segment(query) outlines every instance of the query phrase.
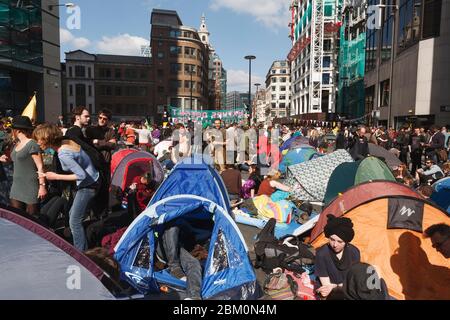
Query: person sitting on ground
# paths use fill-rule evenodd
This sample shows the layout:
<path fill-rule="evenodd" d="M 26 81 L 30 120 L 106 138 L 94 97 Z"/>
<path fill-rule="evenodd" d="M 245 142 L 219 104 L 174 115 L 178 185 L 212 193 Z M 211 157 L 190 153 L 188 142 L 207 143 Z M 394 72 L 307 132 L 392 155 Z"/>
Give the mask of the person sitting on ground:
<path fill-rule="evenodd" d="M 130 186 L 131 191 L 136 193 L 136 199 L 139 212 L 136 213 L 139 214 L 144 211 L 147 207 L 155 191 L 150 184 L 152 180 L 150 174 L 143 174 L 145 175 L 135 177 L 132 184 Z"/>
<path fill-rule="evenodd" d="M 421 182 L 422 183 L 428 183 L 430 184 L 444 177 L 444 174 L 439 166 L 434 163 L 434 160 L 430 159 L 427 159 L 425 163 L 426 166 L 423 170 L 422 168 L 417 170 L 416 175 L 416 180 Z"/>
<path fill-rule="evenodd" d="M 384 279 L 380 278 L 374 267 L 366 263 L 361 263 L 361 262 L 352 265 L 348 271 L 343 284 L 342 291 L 332 296 L 329 296 L 329 300 L 389 300 L 390 298 L 388 292 L 387 286 Z"/>
<path fill-rule="evenodd" d="M 286 192 L 291 192 L 294 190 L 291 188 L 283 184 L 278 181 L 279 180 L 281 176 L 281 172 L 273 169 L 269 173 L 266 179 L 262 181 L 258 191 L 258 196 L 265 195 L 271 197 L 273 193 L 274 193 L 278 190 L 280 190 Z"/>
<path fill-rule="evenodd" d="M 328 215 L 328 222 L 324 229 L 325 236 L 329 239 L 329 243 L 323 246 L 316 251 L 315 268 L 315 275 L 319 278 L 321 286 L 317 291 L 320 296 L 327 299 L 331 292 L 339 287 L 342 287 L 347 273 L 353 264 L 360 262 L 360 253 L 359 249 L 350 243 L 353 239 L 355 234 L 352 221 L 348 218 L 343 217 L 337 218 L 332 215 Z"/>
<path fill-rule="evenodd" d="M 423 198 L 428 199 L 430 198 L 434 191 L 433 187 L 429 185 L 422 185 L 416 190 Z"/>
<path fill-rule="evenodd" d="M 254 198 L 257 193 L 258 195 L 259 188 L 262 182 L 262 178 L 260 172 L 260 168 L 255 164 L 251 164 L 249 167 L 249 178 L 244 184 L 241 189 L 241 198 L 245 199 L 246 200 L 252 198 Z"/>
<path fill-rule="evenodd" d="M 447 161 L 447 162 L 443 164 L 442 169 L 443 172 L 445 177 L 450 177 L 450 161 Z"/>
<path fill-rule="evenodd" d="M 434 248 L 443 255 L 446 259 L 450 259 L 450 226 L 444 223 L 440 223 L 442 224 L 437 224 L 432 226 L 427 229 L 424 233 L 425 238 L 430 238 L 432 243 L 433 248 Z"/>
<path fill-rule="evenodd" d="M 201 300 L 202 267 L 201 266 L 199 260 L 193 257 L 185 247 L 193 237 L 189 230 L 190 229 L 185 220 L 179 219 L 178 220 L 167 224 L 165 229 L 158 244 L 157 253 L 162 257 L 159 257 L 167 263 L 170 274 L 176 278 L 182 280 L 186 280 L 187 287 L 186 292 L 187 295 L 186 300 Z"/>
<path fill-rule="evenodd" d="M 221 174 L 221 176 L 224 182 L 226 188 L 228 192 L 230 200 L 238 200 L 240 197 L 240 193 L 242 186 L 242 179 L 241 172 L 235 168 L 233 164 L 228 164 L 227 166 L 226 164 L 226 168 Z"/>

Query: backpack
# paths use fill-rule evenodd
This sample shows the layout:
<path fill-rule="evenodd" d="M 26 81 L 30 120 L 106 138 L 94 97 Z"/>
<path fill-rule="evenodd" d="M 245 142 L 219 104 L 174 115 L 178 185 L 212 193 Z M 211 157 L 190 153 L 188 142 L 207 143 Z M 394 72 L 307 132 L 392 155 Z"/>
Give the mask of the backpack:
<path fill-rule="evenodd" d="M 304 266 L 314 264 L 315 252 L 314 248 L 303 243 L 293 236 L 289 235 L 278 240 L 274 235 L 276 220 L 271 218 L 267 223 L 257 238 L 257 240 L 254 246 L 254 251 L 256 255 L 255 268 L 260 268 L 269 275 L 275 268 L 280 268 L 302 274 L 305 271 Z"/>

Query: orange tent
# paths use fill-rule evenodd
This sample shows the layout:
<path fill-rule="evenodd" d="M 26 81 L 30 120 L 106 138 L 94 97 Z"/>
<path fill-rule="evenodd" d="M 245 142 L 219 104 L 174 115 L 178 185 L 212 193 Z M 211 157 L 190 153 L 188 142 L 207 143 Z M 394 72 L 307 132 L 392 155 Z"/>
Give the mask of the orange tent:
<path fill-rule="evenodd" d="M 423 231 L 432 225 L 440 223 L 450 224 L 450 219 L 445 212 L 426 201 L 417 197 L 399 196 L 384 196 L 361 204 L 343 214 L 354 222 L 355 237 L 352 243 L 361 251 L 361 260 L 374 266 L 377 270 L 379 275 L 385 280 L 389 290 L 389 294 L 396 299 L 421 300 L 450 299 L 450 262 L 434 249 L 430 239 L 425 239 L 419 229 Z M 323 233 L 311 244 L 317 248 L 328 242 Z"/>
<path fill-rule="evenodd" d="M 314 241 L 320 234 L 324 232 L 324 228 L 327 223 L 327 216 L 331 214 L 337 217 L 343 216 L 343 214 L 364 203 L 381 197 L 390 196 L 407 196 L 421 199 L 423 197 L 413 190 L 400 183 L 388 181 L 371 181 L 353 187 L 338 197 L 327 206 L 322 212 L 317 223 L 311 233 L 311 241 Z"/>

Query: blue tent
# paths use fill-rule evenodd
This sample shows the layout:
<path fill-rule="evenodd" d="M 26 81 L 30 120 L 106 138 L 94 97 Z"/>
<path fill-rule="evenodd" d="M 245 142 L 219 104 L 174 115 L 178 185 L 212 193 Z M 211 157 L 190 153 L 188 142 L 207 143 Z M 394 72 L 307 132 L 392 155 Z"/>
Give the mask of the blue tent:
<path fill-rule="evenodd" d="M 203 267 L 203 279 L 201 293 L 202 299 L 250 300 L 257 299 L 257 286 L 255 273 L 248 255 L 248 250 L 243 237 L 235 223 L 226 209 L 214 201 L 194 195 L 183 195 L 177 194 L 155 203 L 145 210 L 133 223 L 127 230 L 115 248 L 115 257 L 120 263 L 123 278 L 143 294 L 159 293 L 161 286 L 167 286 L 182 291 L 186 289 L 186 283 L 170 275 L 166 270 L 160 271 L 155 270 L 155 263 L 158 237 L 162 236 L 166 224 L 170 222 L 176 223 L 180 220 L 189 221 L 213 221 L 212 230 L 206 230 L 207 236 L 211 238 L 206 262 Z M 201 179 L 195 182 L 199 189 L 205 188 Z M 204 237 L 205 229 L 198 233 L 194 233 L 194 237 Z"/>
<path fill-rule="evenodd" d="M 320 156 L 319 155 L 314 148 L 310 147 L 305 147 L 307 148 L 298 148 L 290 150 L 287 154 L 283 156 L 282 160 L 279 166 L 279 171 L 282 173 L 286 173 L 288 167 L 290 166 L 299 164 L 316 158 Z"/>
<path fill-rule="evenodd" d="M 309 146 L 309 139 L 306 137 L 302 136 L 294 135 L 285 142 L 283 144 L 280 148 L 280 152 L 283 153 L 283 151 L 288 150 L 289 150 L 295 147 L 304 146 L 304 147 Z"/>
<path fill-rule="evenodd" d="M 194 157 L 185 159 L 174 168 L 168 177 L 159 188 L 148 205 L 150 206 L 168 197 L 185 194 L 194 195 L 206 198 L 212 201 L 231 213 L 231 207 L 229 197 L 223 181 L 221 177 L 212 165 L 212 159 L 202 155 L 195 155 Z"/>
<path fill-rule="evenodd" d="M 447 177 L 436 182 L 433 186 L 434 192 L 431 197 L 431 200 L 445 211 L 446 211 L 449 216 L 450 214 L 450 177 Z"/>

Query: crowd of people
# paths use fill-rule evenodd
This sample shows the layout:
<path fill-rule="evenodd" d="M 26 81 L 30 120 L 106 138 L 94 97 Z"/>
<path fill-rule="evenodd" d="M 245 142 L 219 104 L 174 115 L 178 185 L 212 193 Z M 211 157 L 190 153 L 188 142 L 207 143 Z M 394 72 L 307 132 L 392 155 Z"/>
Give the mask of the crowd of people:
<path fill-rule="evenodd" d="M 284 184 L 276 165 L 280 162 L 279 146 L 293 136 L 304 136 L 318 152 L 325 153 L 340 149 L 347 149 L 356 162 L 370 156 L 369 143 L 375 144 L 396 155 L 403 164 L 394 170 L 394 176 L 399 182 L 419 191 L 426 198 L 432 193 L 431 185 L 441 179 L 450 176 L 450 135 L 445 128 L 403 127 L 399 130 L 374 127 L 335 125 L 328 124 L 322 128 L 310 125 L 296 126 L 240 126 L 236 124 L 224 125 L 219 118 L 198 135 L 194 123 L 159 126 L 145 120 L 139 123 L 113 123 L 110 110 L 102 110 L 98 113 L 97 122 L 94 126 L 89 111 L 83 107 L 77 107 L 72 112 L 72 119 L 66 123 L 61 117 L 56 124 L 33 124 L 29 118 L 22 116 L 0 120 L 0 203 L 11 207 L 53 230 L 58 228 L 57 221 L 62 222 L 63 235 L 78 249 L 93 254 L 108 231 L 117 232 L 118 228 L 99 230 L 106 227 L 104 221 L 114 214 L 115 207 L 111 199 L 111 157 L 118 149 L 135 148 L 154 154 L 168 172 L 183 159 L 197 153 L 206 154 L 212 158 L 223 179 L 233 204 L 262 195 L 271 196 L 278 190 L 289 194 L 294 189 Z M 351 221 L 346 218 L 330 219 L 324 232 L 330 243 L 317 251 L 316 274 L 322 284 L 317 292 L 324 298 L 343 294 L 339 288 L 348 287 L 355 278 L 346 277 L 348 271 L 353 270 L 355 274 L 361 274 L 359 250 L 350 244 L 354 234 Z M 174 226 L 163 236 L 163 248 L 169 258 L 170 271 L 179 278 L 185 277 L 184 269 L 190 269 L 191 298 L 199 298 L 201 270 L 189 254 L 177 247 L 178 227 Z M 127 222 L 124 227 L 146 208 L 156 188 L 148 174 L 136 178 L 120 195 L 119 204 L 127 203 L 125 213 Z M 433 244 L 445 257 L 449 258 L 449 226 L 442 225 L 426 230 L 426 236 L 431 237 Z M 159 154 L 154 149 L 159 142 L 171 140 L 170 146 Z M 386 288 L 382 287 L 371 297 L 386 298 Z M 251 129 L 256 140 L 248 133 Z"/>

